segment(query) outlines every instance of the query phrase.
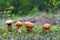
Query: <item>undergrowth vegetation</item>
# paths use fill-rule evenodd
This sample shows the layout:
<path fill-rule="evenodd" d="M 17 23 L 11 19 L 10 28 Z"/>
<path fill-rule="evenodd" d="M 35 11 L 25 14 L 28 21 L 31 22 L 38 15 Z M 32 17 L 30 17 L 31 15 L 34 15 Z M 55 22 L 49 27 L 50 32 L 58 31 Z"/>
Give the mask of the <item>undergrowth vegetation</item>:
<path fill-rule="evenodd" d="M 0 40 L 60 40 L 60 27 L 51 27 L 50 31 L 48 32 L 44 32 L 42 28 L 43 27 L 37 27 L 32 29 L 34 30 L 31 32 L 26 32 L 25 28 L 22 28 L 22 33 L 19 33 L 15 27 L 14 29 L 13 27 L 12 32 L 10 32 L 6 29 L 8 28 L 0 28 Z"/>

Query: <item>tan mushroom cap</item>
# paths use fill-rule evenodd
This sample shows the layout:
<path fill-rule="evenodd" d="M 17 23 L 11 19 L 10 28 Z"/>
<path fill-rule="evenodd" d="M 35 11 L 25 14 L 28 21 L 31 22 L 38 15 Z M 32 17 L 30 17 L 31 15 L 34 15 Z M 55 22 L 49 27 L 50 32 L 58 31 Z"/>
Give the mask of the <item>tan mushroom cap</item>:
<path fill-rule="evenodd" d="M 51 27 L 51 25 L 49 24 L 44 24 L 43 27 L 45 29 L 50 29 Z"/>
<path fill-rule="evenodd" d="M 21 27 L 22 26 L 22 22 L 18 21 L 17 20 L 16 25 L 17 27 Z"/>
<path fill-rule="evenodd" d="M 12 20 L 8 20 L 4 23 L 8 24 L 12 24 L 14 22 Z"/>
<path fill-rule="evenodd" d="M 34 26 L 34 24 L 28 21 L 26 22 L 25 23 L 25 27 L 28 28 L 33 28 Z"/>

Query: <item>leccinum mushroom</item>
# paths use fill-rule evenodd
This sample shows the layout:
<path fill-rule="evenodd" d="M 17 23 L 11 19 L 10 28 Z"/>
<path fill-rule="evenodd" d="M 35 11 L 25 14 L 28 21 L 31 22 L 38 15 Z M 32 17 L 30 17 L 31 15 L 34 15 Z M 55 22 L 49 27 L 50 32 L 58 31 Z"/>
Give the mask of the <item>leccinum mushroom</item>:
<path fill-rule="evenodd" d="M 33 27 L 34 27 L 34 24 L 28 21 L 26 22 L 25 23 L 26 31 L 29 32 L 31 32 Z"/>
<path fill-rule="evenodd" d="M 49 32 L 49 31 L 51 27 L 51 25 L 49 24 L 45 24 L 44 23 L 43 28 L 45 32 Z"/>
<path fill-rule="evenodd" d="M 18 32 L 22 33 L 21 32 L 21 30 L 22 22 L 18 21 L 17 20 L 16 24 Z"/>
<path fill-rule="evenodd" d="M 6 23 L 8 27 L 8 31 L 11 31 L 12 29 L 12 25 L 13 21 L 11 20 L 7 20 Z"/>

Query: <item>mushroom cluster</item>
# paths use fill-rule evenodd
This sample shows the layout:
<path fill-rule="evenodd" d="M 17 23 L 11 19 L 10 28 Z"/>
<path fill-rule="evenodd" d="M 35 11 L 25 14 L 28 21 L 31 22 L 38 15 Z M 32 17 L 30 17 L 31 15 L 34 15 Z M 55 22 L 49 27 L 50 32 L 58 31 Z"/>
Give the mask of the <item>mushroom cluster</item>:
<path fill-rule="evenodd" d="M 26 31 L 29 32 L 31 32 L 33 27 L 34 27 L 34 24 L 29 21 L 25 21 L 24 24 L 25 28 L 26 26 Z M 8 28 L 8 31 L 11 31 L 12 29 L 12 24 L 15 23 L 11 20 L 8 20 L 4 23 L 7 24 Z M 16 21 L 18 22 L 15 22 L 17 27 L 17 31 L 21 33 L 21 29 L 23 24 L 21 21 Z M 42 27 L 45 32 L 49 32 L 49 31 L 51 27 L 51 25 L 49 24 L 44 24 L 43 27 Z"/>
<path fill-rule="evenodd" d="M 22 33 L 21 32 L 21 30 L 22 22 L 18 21 L 17 20 L 16 24 L 18 32 Z"/>
<path fill-rule="evenodd" d="M 49 31 L 51 27 L 51 25 L 49 24 L 45 24 L 44 23 L 43 28 L 45 32 L 49 32 Z"/>
<path fill-rule="evenodd" d="M 12 20 L 8 20 L 4 23 L 6 23 L 8 27 L 8 31 L 11 31 L 12 27 L 13 20 L 12 22 Z"/>
<path fill-rule="evenodd" d="M 34 24 L 28 21 L 24 23 L 26 24 L 25 25 L 27 32 L 31 32 L 33 27 L 34 27 Z"/>

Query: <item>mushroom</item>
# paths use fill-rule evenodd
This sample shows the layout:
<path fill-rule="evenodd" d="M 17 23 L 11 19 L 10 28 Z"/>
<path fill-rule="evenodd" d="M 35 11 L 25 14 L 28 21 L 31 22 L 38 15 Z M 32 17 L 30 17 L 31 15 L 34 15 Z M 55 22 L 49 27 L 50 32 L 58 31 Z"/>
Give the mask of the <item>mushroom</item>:
<path fill-rule="evenodd" d="M 49 31 L 51 27 L 51 25 L 49 24 L 45 24 L 44 23 L 43 28 L 45 32 L 49 32 Z"/>
<path fill-rule="evenodd" d="M 17 20 L 16 24 L 18 32 L 22 33 L 21 32 L 21 30 L 22 22 L 18 21 Z"/>
<path fill-rule="evenodd" d="M 13 20 L 12 22 L 12 20 L 8 20 L 4 23 L 7 24 L 8 28 L 8 31 L 11 31 L 12 27 Z"/>
<path fill-rule="evenodd" d="M 25 24 L 26 30 L 27 32 L 31 32 L 33 27 L 34 27 L 34 24 L 28 21 L 26 21 Z"/>

